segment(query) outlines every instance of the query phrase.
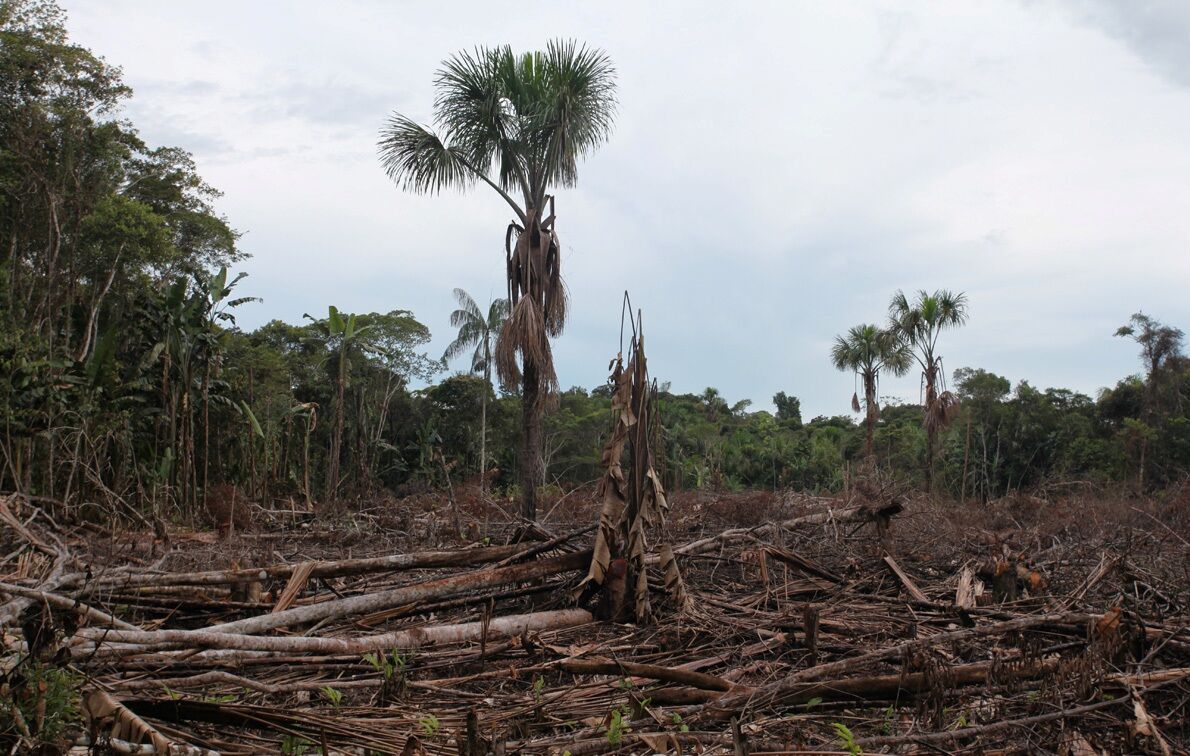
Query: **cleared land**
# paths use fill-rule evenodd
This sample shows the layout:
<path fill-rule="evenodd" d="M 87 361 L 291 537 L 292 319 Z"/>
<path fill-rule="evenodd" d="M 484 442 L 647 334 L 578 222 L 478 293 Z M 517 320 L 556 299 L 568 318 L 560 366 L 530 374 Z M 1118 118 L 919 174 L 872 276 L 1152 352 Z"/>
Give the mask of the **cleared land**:
<path fill-rule="evenodd" d="M 576 607 L 571 590 L 584 573 L 597 510 L 590 491 L 576 492 L 543 508 L 548 515 L 529 541 L 507 544 L 518 525 L 473 489 L 457 491 L 458 514 L 470 540 L 453 538 L 455 512 L 446 496 L 428 494 L 322 515 L 256 511 L 254 529 L 220 537 L 208 531 L 171 531 L 168 543 L 150 533 L 59 523 L 18 496 L 6 499 L 0 568 L 5 652 L 12 659 L 31 643 L 40 665 L 78 670 L 86 737 L 124 752 L 255 753 L 706 753 L 1179 752 L 1190 746 L 1190 491 L 1157 501 L 1065 492 L 1047 499 L 1021 496 L 980 505 L 937 504 L 915 496 L 882 503 L 855 493 L 834 498 L 758 493 L 674 495 L 665 535 L 675 548 L 691 603 L 679 610 L 652 573 L 658 623 L 641 627 L 596 620 L 610 599 L 601 594 Z"/>

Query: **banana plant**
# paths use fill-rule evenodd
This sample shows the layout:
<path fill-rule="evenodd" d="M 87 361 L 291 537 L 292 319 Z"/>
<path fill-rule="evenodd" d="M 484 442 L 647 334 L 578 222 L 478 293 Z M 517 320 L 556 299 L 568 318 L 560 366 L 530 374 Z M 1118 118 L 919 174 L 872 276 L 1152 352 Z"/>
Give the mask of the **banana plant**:
<path fill-rule="evenodd" d="M 382 354 L 386 351 L 373 340 L 371 326 L 358 323 L 356 314 L 343 315 L 334 305 L 328 307 L 328 318 L 318 321 L 308 314 L 303 316 L 312 321 L 312 327 L 316 335 L 313 340 L 321 343 L 335 362 L 335 395 L 327 474 L 324 497 L 328 501 L 335 499 L 340 483 L 340 468 L 346 409 L 346 392 L 350 378 L 350 371 L 352 355 Z"/>
<path fill-rule="evenodd" d="M 255 297 L 230 298 L 233 290 L 247 274 L 241 273 L 230 279 L 225 266 L 213 275 L 197 274 L 191 278 L 179 277 L 162 295 L 160 306 L 163 323 L 161 340 L 153 347 L 147 359 L 153 362 L 160 360 L 162 404 L 166 411 L 163 445 L 175 450 L 178 463 L 173 469 L 173 484 L 183 506 L 195 504 L 200 489 L 196 459 L 196 415 L 201 404 L 203 423 L 203 470 L 201 490 L 205 491 L 208 481 L 210 434 L 210 391 L 226 341 L 226 327 L 234 326 L 235 318 L 231 311 L 246 303 L 260 300 Z"/>

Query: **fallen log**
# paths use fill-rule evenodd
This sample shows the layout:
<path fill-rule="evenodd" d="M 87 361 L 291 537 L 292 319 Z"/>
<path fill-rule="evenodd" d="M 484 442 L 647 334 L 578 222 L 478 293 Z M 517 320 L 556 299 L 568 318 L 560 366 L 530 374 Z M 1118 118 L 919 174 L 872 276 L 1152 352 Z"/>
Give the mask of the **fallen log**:
<path fill-rule="evenodd" d="M 744 709 L 767 708 L 778 705 L 789 706 L 804 704 L 812 700 L 837 701 L 885 700 L 904 694 L 915 694 L 930 689 L 937 684 L 937 676 L 921 672 L 914 672 L 841 679 L 824 680 L 783 685 L 779 693 L 763 692 L 764 688 L 730 694 L 730 700 L 725 696 L 702 706 L 686 718 L 695 721 L 726 721 Z M 947 685 L 956 686 L 985 683 L 992 672 L 996 672 L 996 679 L 1001 681 L 1035 679 L 1051 673 L 1058 668 L 1059 659 L 1052 658 L 1020 666 L 1013 664 L 1005 666 L 995 661 L 966 664 L 947 668 L 944 673 Z"/>
<path fill-rule="evenodd" d="M 811 667 L 751 691 L 728 692 L 715 701 L 688 713 L 695 716 L 702 710 L 715 709 L 727 715 L 753 705 L 766 705 L 798 695 L 807 682 L 840 675 L 874 662 L 898 658 L 910 651 L 941 643 L 987 635 L 992 635 L 1052 624 L 1079 625 L 1097 619 L 1098 615 L 1079 613 L 1064 613 L 1024 617 L 984 626 L 944 632 L 923 638 L 918 638 L 854 657 Z"/>
<path fill-rule="evenodd" d="M 1128 698 L 1118 698 L 1028 717 L 998 721 L 982 725 L 929 733 L 922 732 L 900 736 L 879 736 L 856 739 L 856 745 L 870 748 L 909 744 L 934 745 L 1003 732 L 1010 729 L 1027 727 L 1046 722 L 1067 719 L 1130 702 Z"/>
<path fill-rule="evenodd" d="M 897 577 L 908 594 L 916 601 L 929 604 L 930 600 L 904 571 L 892 556 L 886 554 L 882 559 L 896 578 Z"/>
<path fill-rule="evenodd" d="M 156 645 L 169 644 L 188 649 L 220 649 L 300 653 L 339 654 L 356 654 L 379 650 L 413 648 L 431 644 L 447 644 L 471 641 L 484 637 L 484 622 L 476 622 L 416 628 L 354 638 L 294 637 L 257 636 L 205 630 L 170 630 L 142 631 L 83 629 L 75 637 L 88 643 L 84 645 L 110 643 Z M 592 615 L 584 609 L 565 609 L 493 618 L 487 625 L 487 637 L 508 637 L 529 632 L 567 628 L 592 622 Z M 76 655 L 86 656 L 92 653 L 90 648 L 78 648 Z M 129 650 L 122 647 L 121 654 Z"/>
<path fill-rule="evenodd" d="M 477 590 L 549 576 L 562 572 L 584 569 L 589 563 L 591 551 L 583 551 L 511 566 L 470 572 L 375 593 L 349 597 L 290 609 L 280 612 L 215 625 L 200 632 L 255 634 L 269 630 L 378 611 L 419 601 L 447 598 Z"/>
<path fill-rule="evenodd" d="M 47 591 L 26 588 L 0 581 L 0 594 L 7 594 L 45 603 L 66 610 L 75 612 L 84 616 L 93 622 L 108 626 L 125 630 L 141 630 L 137 626 L 114 617 L 102 611 L 73 599 Z"/>
<path fill-rule="evenodd" d="M 740 687 L 720 677 L 694 671 L 651 664 L 603 660 L 567 659 L 556 663 L 557 667 L 569 672 L 579 674 L 618 675 L 628 677 L 635 677 L 677 683 L 708 691 L 729 691 Z"/>
<path fill-rule="evenodd" d="M 773 538 L 779 531 L 809 525 L 818 525 L 836 522 L 867 523 L 890 517 L 902 511 L 903 507 L 899 503 L 876 510 L 864 505 L 833 509 L 829 508 L 825 511 L 793 518 L 780 522 L 769 523 L 750 528 L 741 528 L 726 530 L 719 534 L 685 544 L 674 549 L 675 554 L 687 556 L 710 552 L 729 544 L 750 539 Z M 646 560 L 646 564 L 653 566 L 659 563 L 659 555 L 650 555 Z"/>
<path fill-rule="evenodd" d="M 523 543 L 451 550 L 426 551 L 367 558 L 361 558 L 312 563 L 309 578 L 338 577 L 390 571 L 466 566 L 495 562 L 524 553 L 526 549 Z M 101 576 L 94 581 L 97 586 L 107 588 L 228 585 L 251 580 L 289 579 L 304 563 L 270 565 L 265 567 L 196 572 L 126 574 L 115 576 Z"/>

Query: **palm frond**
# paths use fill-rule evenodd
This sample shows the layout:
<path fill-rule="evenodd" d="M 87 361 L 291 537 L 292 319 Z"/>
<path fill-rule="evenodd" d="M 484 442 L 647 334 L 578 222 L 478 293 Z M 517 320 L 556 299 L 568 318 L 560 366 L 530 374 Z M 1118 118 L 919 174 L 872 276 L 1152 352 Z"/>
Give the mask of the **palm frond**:
<path fill-rule="evenodd" d="M 378 147 L 382 164 L 388 176 L 404 190 L 417 193 L 434 194 L 445 188 L 465 189 L 473 184 L 478 177 L 465 163 L 465 155 L 425 127 L 400 114 L 393 114 L 382 129 Z"/>
<path fill-rule="evenodd" d="M 460 355 L 480 342 L 483 337 L 484 331 L 473 327 L 469 324 L 461 328 L 456 337 L 448 346 L 443 355 L 442 359 L 447 362 L 452 361 Z"/>
<path fill-rule="evenodd" d="M 521 153 L 517 146 L 520 128 L 518 115 L 507 97 L 505 78 L 512 52 L 508 46 L 493 48 L 477 48 L 473 51 L 462 51 L 447 60 L 435 78 L 437 93 L 435 104 L 436 122 L 449 133 L 473 166 L 489 172 L 495 162 L 498 168 L 499 184 L 505 190 L 516 189 L 528 193 Z"/>
<path fill-rule="evenodd" d="M 579 45 L 573 40 L 555 40 L 549 42 L 540 64 L 545 96 L 534 116 L 535 128 L 544 139 L 544 153 L 547 170 L 546 180 L 571 187 L 577 179 L 577 161 L 591 150 L 606 141 L 611 132 L 617 103 L 615 93 L 615 69 L 609 58 L 601 51 Z"/>
<path fill-rule="evenodd" d="M 484 320 L 481 311 L 471 296 L 461 288 L 454 288 L 453 293 L 459 308 L 452 312 L 450 320 L 452 327 L 458 328 L 470 322 L 482 324 Z"/>
<path fill-rule="evenodd" d="M 543 313 L 531 297 L 522 297 L 513 308 L 510 316 L 504 324 L 497 342 L 494 358 L 497 374 L 502 384 L 509 389 L 515 389 L 522 376 L 520 361 L 536 367 L 541 388 L 538 400 L 544 400 L 557 391 L 557 379 Z"/>
<path fill-rule="evenodd" d="M 489 306 L 487 320 L 488 328 L 495 332 L 499 330 L 509 315 L 509 303 L 507 299 L 503 298 L 497 298 L 492 301 Z"/>

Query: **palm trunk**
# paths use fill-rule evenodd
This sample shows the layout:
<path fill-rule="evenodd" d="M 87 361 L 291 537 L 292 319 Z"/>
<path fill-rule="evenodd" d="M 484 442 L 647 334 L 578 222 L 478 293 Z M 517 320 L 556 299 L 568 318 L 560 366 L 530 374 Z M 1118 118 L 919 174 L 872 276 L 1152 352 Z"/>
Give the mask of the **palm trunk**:
<path fill-rule="evenodd" d="M 210 423 L 210 404 L 209 399 L 210 375 L 211 369 L 208 354 L 208 361 L 205 368 L 202 390 L 203 394 L 203 423 L 204 427 L 203 456 L 202 493 L 204 508 L 207 503 L 207 493 L 209 482 Z"/>
<path fill-rule="evenodd" d="M 542 450 L 542 416 L 539 398 L 540 388 L 537 367 L 527 359 L 524 365 L 522 399 L 523 435 L 520 455 L 522 490 L 522 516 L 529 521 L 536 521 L 537 487 L 542 484 L 544 477 Z"/>
<path fill-rule="evenodd" d="M 871 459 L 874 455 L 874 429 L 877 407 L 876 408 L 875 383 L 874 379 L 865 378 L 865 403 L 866 411 L 865 424 L 866 428 L 865 447 L 865 454 L 866 458 Z"/>
<path fill-rule="evenodd" d="M 328 472 L 326 484 L 325 498 L 328 503 L 334 499 L 339 483 L 339 462 L 344 424 L 345 404 L 345 378 L 346 354 L 340 353 L 339 372 L 338 371 L 335 423 L 332 430 L 330 457 L 328 461 Z"/>
<path fill-rule="evenodd" d="M 481 495 L 486 489 L 486 411 L 487 399 L 491 384 L 491 354 L 489 344 L 490 330 L 485 330 L 483 334 L 484 358 L 484 385 L 481 400 L 481 446 L 479 470 L 480 474 L 480 489 Z M 485 320 L 485 327 L 488 325 Z"/>
<path fill-rule="evenodd" d="M 972 424 L 972 419 L 969 414 L 964 444 L 964 457 L 960 490 L 960 500 L 965 503 L 967 496 L 968 465 Z"/>
<path fill-rule="evenodd" d="M 487 397 L 490 378 L 485 378 L 485 383 L 483 393 L 481 400 L 481 446 L 479 472 L 480 474 L 480 492 L 484 493 L 486 486 L 486 413 Z"/>
<path fill-rule="evenodd" d="M 933 492 L 934 467 L 936 443 L 937 424 L 932 416 L 936 409 L 937 397 L 936 388 L 937 372 L 938 368 L 932 359 L 930 365 L 925 374 L 926 383 L 924 412 L 926 417 L 925 426 L 927 438 L 926 458 L 924 468 L 927 491 Z"/>
<path fill-rule="evenodd" d="M 313 410 L 310 410 L 306 420 L 306 427 L 304 436 L 303 459 L 303 475 L 305 500 L 307 511 L 312 511 L 313 507 L 310 478 L 310 443 L 314 420 Z"/>

